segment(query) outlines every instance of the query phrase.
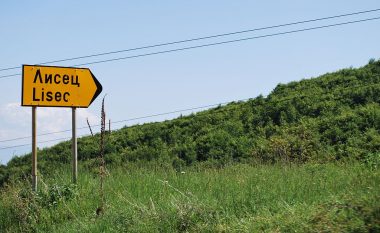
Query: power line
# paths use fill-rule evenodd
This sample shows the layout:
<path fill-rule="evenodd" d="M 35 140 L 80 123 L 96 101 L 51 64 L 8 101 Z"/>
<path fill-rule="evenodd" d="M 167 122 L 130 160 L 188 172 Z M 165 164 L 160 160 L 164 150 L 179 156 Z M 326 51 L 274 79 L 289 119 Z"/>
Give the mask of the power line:
<path fill-rule="evenodd" d="M 132 118 L 116 121 L 110 122 L 113 124 L 117 124 L 130 121 L 145 119 L 154 117 L 167 115 L 184 112 L 189 111 L 197 110 L 207 108 L 209 108 L 230 103 L 231 102 L 226 102 L 222 103 L 214 104 L 202 106 L 190 108 L 178 110 L 167 112 L 138 117 Z M 69 132 L 72 130 L 68 129 L 66 130 L 43 133 L 36 136 L 43 136 L 60 133 Z M 31 136 L 26 136 L 22 137 L 14 138 L 11 139 L 1 140 L 0 143 L 5 142 L 14 141 L 18 140 L 31 138 Z M 88 126 L 85 126 L 77 128 L 79 130 L 88 128 Z M 101 124 L 97 124 L 95 125 L 91 125 L 91 127 L 99 127 L 100 125 Z M 238 100 L 241 101 L 245 101 L 250 99 L 241 99 L 243 100 Z"/>
<path fill-rule="evenodd" d="M 295 25 L 302 24 L 319 21 L 344 17 L 369 13 L 376 12 L 380 10 L 380 8 L 374 9 L 363 11 L 349 13 L 325 17 L 299 21 L 283 24 L 269 26 L 251 29 L 245 30 L 226 33 L 207 36 L 176 41 L 157 44 L 133 48 L 119 50 L 94 54 L 62 59 L 38 63 L 39 65 L 43 65 L 55 63 L 75 60 L 95 57 L 114 54 L 133 51 L 145 49 L 165 46 L 184 43 L 221 37 L 239 34 L 250 32 L 265 30 L 270 29 L 284 27 Z M 14 67 L 2 68 L 0 71 L 12 70 L 21 68 L 19 65 Z M 15 74 L 11 76 L 16 76 Z"/>
<path fill-rule="evenodd" d="M 231 103 L 232 102 L 225 102 L 223 103 L 213 104 L 190 108 L 162 113 L 154 114 L 149 115 L 140 117 L 126 119 L 117 121 L 111 122 L 112 124 L 116 124 L 135 120 L 149 118 L 177 113 L 193 110 L 195 110 L 214 107 L 224 105 Z M 372 87 L 377 86 L 379 86 L 380 84 L 371 84 L 367 85 L 357 85 L 349 87 L 343 88 L 341 88 L 332 92 L 333 93 L 336 91 L 349 90 L 351 89 Z M 315 95 L 304 95 L 302 96 L 292 96 L 287 98 L 283 98 L 276 100 L 267 100 L 270 101 L 276 102 L 278 103 L 288 101 L 297 98 L 301 98 L 313 96 Z M 68 130 L 57 131 L 46 133 L 40 134 L 36 136 L 40 136 L 54 134 L 71 131 L 72 130 L 66 129 Z M 21 144 L 23 145 L 9 146 L 0 148 L 0 150 L 12 148 L 17 147 L 28 146 L 32 144 Z M 31 138 L 31 136 L 28 136 L 24 137 L 16 138 L 0 141 L 0 142 L 13 141 L 23 139 Z M 49 141 L 66 140 L 71 139 L 71 137 L 69 138 L 63 138 L 50 140 L 39 142 L 40 143 L 51 142 Z M 247 98 L 245 99 L 241 99 L 234 102 L 237 102 L 246 101 L 251 99 L 252 98 Z M 92 127 L 97 127 L 101 125 L 99 124 L 97 125 L 92 125 Z M 79 129 L 84 129 L 89 127 L 79 127 L 81 128 L 76 128 Z M 86 134 L 87 135 L 80 135 L 83 136 L 90 136 Z M 327 93 L 329 92 L 324 92 Z"/>
<path fill-rule="evenodd" d="M 65 138 L 60 138 L 48 140 L 42 141 L 37 143 L 39 144 L 55 141 L 68 140 L 72 139 L 71 137 L 67 137 Z M 16 148 L 21 147 L 33 145 L 30 143 L 28 144 L 23 144 L 12 146 L 1 147 L 0 150 L 8 149 L 12 148 Z M 79 137 L 88 136 L 90 135 L 84 134 L 84 135 L 80 135 Z"/>
<path fill-rule="evenodd" d="M 14 74 L 8 75 L 0 76 L 0 79 L 5 78 L 16 76 L 22 75 L 20 74 L 22 73 L 16 73 L 18 74 Z"/>
<path fill-rule="evenodd" d="M 124 57 L 109 59 L 92 62 L 78 64 L 73 66 L 80 66 L 87 65 L 96 64 L 115 61 L 135 58 L 160 54 L 180 51 L 192 49 L 212 46 L 231 43 L 239 42 L 249 40 L 257 39 L 261 38 L 270 37 L 294 33 L 307 31 L 319 29 L 339 26 L 369 21 L 376 20 L 380 19 L 380 17 L 373 17 L 375 18 L 370 18 L 359 20 L 351 21 L 340 23 L 333 24 L 314 27 L 295 30 L 264 35 L 258 36 L 239 39 L 219 42 L 201 45 L 187 47 L 176 49 L 167 50 L 156 52 L 136 55 Z M 5 77 L 14 76 L 20 74 L 12 74 L 14 75 L 0 76 L 0 78 Z"/>
<path fill-rule="evenodd" d="M 380 19 L 380 17 L 373 17 L 375 18 L 370 18 L 359 20 L 351 21 L 340 23 L 326 25 L 314 27 L 301 29 L 282 32 L 258 36 L 232 40 L 225 41 L 213 43 L 194 46 L 187 47 L 176 49 L 166 50 L 162 51 L 143 54 L 124 57 L 109 59 L 91 62 L 74 65 L 75 66 L 79 66 L 96 64 L 109 62 L 123 60 L 136 58 L 161 54 L 181 51 L 193 49 L 213 46 L 232 43 L 240 42 L 250 40 L 276 36 L 289 34 L 307 31 L 315 30 L 325 28 L 341 26 L 351 24 L 364 22 L 376 20 Z"/>
<path fill-rule="evenodd" d="M 110 62 L 116 61 L 136 58 L 149 56 L 168 53 L 175 52 L 183 51 L 193 49 L 214 46 L 219 45 L 239 42 L 251 40 L 256 39 L 271 37 L 289 34 L 320 29 L 341 26 L 351 24 L 371 21 L 380 19 L 380 17 L 373 17 L 375 18 L 370 18 L 359 20 L 351 21 L 340 23 L 326 25 L 314 27 L 301 29 L 282 32 L 258 36 L 239 39 L 225 41 L 213 43 L 194 46 L 186 47 L 175 49 L 161 51 L 136 55 L 124 57 L 102 60 L 91 62 L 74 65 L 74 67 Z M 17 73 L 19 74 L 15 74 L 0 76 L 0 79 L 6 78 L 14 76 L 21 75 L 21 73 Z"/>
<path fill-rule="evenodd" d="M 88 63 L 81 64 L 76 66 L 86 65 L 112 61 L 133 58 L 139 57 L 159 54 L 172 52 L 191 49 L 211 46 L 230 43 L 248 40 L 261 38 L 281 35 L 299 32 L 312 30 L 331 27 L 368 21 L 380 19 L 380 16 L 375 18 L 371 18 L 360 20 L 346 22 L 315 27 L 296 30 L 265 35 L 240 39 L 221 42 L 202 45 L 196 46 L 187 47 L 178 49 L 169 50 L 153 53 L 144 54 L 126 57 L 105 60 Z M 118 123 L 135 120 L 153 117 L 158 116 L 171 114 L 186 111 L 194 110 L 226 104 L 227 103 L 220 103 L 216 104 L 198 107 L 170 112 L 157 114 L 129 119 L 113 122 L 111 123 Z M 62 130 L 64 131 L 60 131 L 45 133 L 37 136 L 42 136 L 46 135 L 67 132 L 71 130 Z M 23 137 L 15 138 L 0 141 L 0 142 L 4 142 L 17 140 L 30 138 L 30 136 Z M 14 74 L 12 75 L 0 76 L 0 78 L 15 76 L 21 74 Z M 87 127 L 81 127 L 77 129 L 83 129 Z M 376 11 L 380 9 L 378 9 L 370 11 Z M 100 125 L 93 125 L 96 127 Z M 351 14 L 357 14 L 356 12 Z M 336 15 L 331 17 L 337 17 Z M 239 101 L 245 101 L 246 99 Z"/>
<path fill-rule="evenodd" d="M 239 39 L 220 42 L 201 45 L 181 48 L 177 49 L 167 50 L 156 52 L 143 54 L 124 57 L 116 58 L 85 63 L 74 65 L 75 66 L 80 66 L 87 65 L 96 64 L 115 61 L 135 58 L 148 56 L 161 54 L 186 50 L 198 48 L 213 46 L 224 44 L 239 42 L 249 40 L 257 39 L 261 38 L 270 37 L 294 33 L 307 31 L 319 29 L 340 26 L 350 24 L 376 20 L 380 19 L 380 17 L 373 17 L 375 18 L 370 18 L 359 20 L 345 22 L 341 23 L 326 25 L 315 27 L 301 29 L 289 31 L 264 35 Z M 15 74 L 0 76 L 0 78 L 5 78 L 20 75 L 22 74 L 20 73 L 16 74 Z"/>

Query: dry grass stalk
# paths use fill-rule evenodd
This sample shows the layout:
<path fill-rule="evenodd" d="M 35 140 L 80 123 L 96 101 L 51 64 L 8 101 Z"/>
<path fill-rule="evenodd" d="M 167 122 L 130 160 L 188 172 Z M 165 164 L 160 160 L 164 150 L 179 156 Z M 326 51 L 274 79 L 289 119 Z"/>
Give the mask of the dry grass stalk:
<path fill-rule="evenodd" d="M 101 116 L 101 123 L 100 142 L 100 169 L 99 173 L 100 177 L 100 191 L 99 189 L 100 198 L 101 202 L 99 207 L 97 208 L 96 213 L 98 215 L 102 215 L 104 212 L 106 200 L 105 201 L 104 185 L 104 181 L 106 173 L 105 167 L 104 150 L 104 142 L 106 122 L 105 117 L 104 102 L 105 96 L 102 101 Z"/>

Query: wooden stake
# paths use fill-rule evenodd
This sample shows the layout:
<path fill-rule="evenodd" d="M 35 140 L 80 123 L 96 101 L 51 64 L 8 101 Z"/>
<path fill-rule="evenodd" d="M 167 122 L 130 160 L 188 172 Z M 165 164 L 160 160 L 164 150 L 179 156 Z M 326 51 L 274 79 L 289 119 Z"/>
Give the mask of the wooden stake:
<path fill-rule="evenodd" d="M 109 134 L 111 134 L 111 119 L 109 119 Z"/>
<path fill-rule="evenodd" d="M 88 117 L 87 120 L 86 118 L 87 122 L 91 135 L 94 136 L 93 133 L 92 129 L 88 120 Z"/>

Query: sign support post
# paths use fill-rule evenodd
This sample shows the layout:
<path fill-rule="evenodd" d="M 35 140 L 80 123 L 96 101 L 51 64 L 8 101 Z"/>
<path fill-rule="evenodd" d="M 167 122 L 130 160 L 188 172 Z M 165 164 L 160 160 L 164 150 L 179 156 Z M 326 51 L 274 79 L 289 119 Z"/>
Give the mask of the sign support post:
<path fill-rule="evenodd" d="M 32 190 L 35 192 L 37 192 L 37 154 L 36 135 L 37 137 L 36 130 L 37 123 L 36 120 L 36 106 L 33 106 L 32 109 Z"/>
<path fill-rule="evenodd" d="M 75 185 L 77 183 L 78 169 L 77 164 L 78 166 L 77 157 L 77 146 L 76 127 L 76 109 L 74 106 L 72 109 L 72 180 Z"/>
<path fill-rule="evenodd" d="M 68 107 L 72 108 L 72 182 L 77 184 L 78 172 L 78 151 L 77 144 L 76 121 L 76 108 L 87 108 L 96 98 L 102 92 L 102 86 L 92 73 L 88 68 L 61 67 L 53 66 L 29 65 L 23 65 L 22 74 L 22 91 L 21 106 L 32 106 L 32 190 L 37 192 L 37 180 L 38 176 L 37 165 L 37 139 L 36 128 L 37 124 L 36 119 L 36 113 L 37 107 Z"/>

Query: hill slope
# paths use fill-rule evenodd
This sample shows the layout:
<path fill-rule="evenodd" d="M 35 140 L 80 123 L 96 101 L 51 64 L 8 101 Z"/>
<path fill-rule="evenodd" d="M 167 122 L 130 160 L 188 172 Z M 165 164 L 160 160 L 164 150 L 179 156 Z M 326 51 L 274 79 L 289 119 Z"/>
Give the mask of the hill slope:
<path fill-rule="evenodd" d="M 316 78 L 277 86 L 269 96 L 230 104 L 169 121 L 126 127 L 107 135 L 106 156 L 109 174 L 105 177 L 99 174 L 98 166 L 99 136 L 79 138 L 80 175 L 76 186 L 71 183 L 70 142 L 64 142 L 50 148 L 39 151 L 39 166 L 40 172 L 38 192 L 31 192 L 29 179 L 16 179 L 20 177 L 30 177 L 30 154 L 11 160 L 7 166 L 0 167 L 0 232 L 335 232 L 380 232 L 380 61 L 371 61 L 367 66 L 357 69 L 346 69 Z M 237 163 L 218 169 L 214 167 L 231 163 Z"/>
<path fill-rule="evenodd" d="M 280 161 L 302 163 L 309 161 L 321 162 L 351 159 L 365 161 L 380 153 L 380 61 L 371 60 L 368 65 L 357 69 L 345 69 L 316 78 L 278 85 L 267 97 L 260 96 L 245 102 L 233 102 L 227 105 L 168 121 L 127 127 L 113 132 L 108 136 L 105 156 L 108 164 L 119 164 L 131 162 L 151 161 L 165 165 L 170 165 L 178 169 L 185 166 L 200 162 L 215 164 L 224 164 L 232 162 L 255 162 L 274 163 Z M 64 142 L 50 148 L 39 151 L 39 168 L 43 174 L 64 163 L 70 164 L 71 155 L 70 142 Z M 6 167 L 0 167 L 0 185 L 11 177 L 18 177 L 24 174 L 30 174 L 30 154 L 10 160 Z M 97 161 L 99 134 L 93 137 L 86 137 L 78 139 L 78 151 L 80 163 L 91 166 Z"/>

